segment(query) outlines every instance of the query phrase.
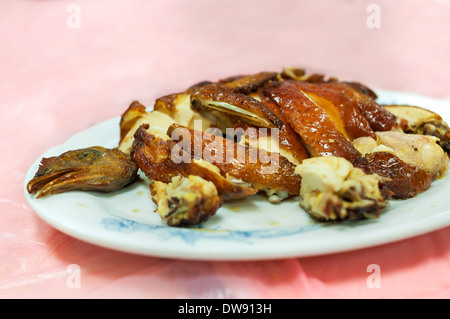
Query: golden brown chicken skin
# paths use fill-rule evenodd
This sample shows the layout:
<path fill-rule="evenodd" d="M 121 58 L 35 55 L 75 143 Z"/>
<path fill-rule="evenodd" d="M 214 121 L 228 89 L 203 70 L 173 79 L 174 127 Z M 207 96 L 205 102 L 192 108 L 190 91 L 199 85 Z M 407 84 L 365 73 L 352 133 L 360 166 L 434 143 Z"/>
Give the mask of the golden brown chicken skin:
<path fill-rule="evenodd" d="M 243 183 L 221 175 L 212 164 L 205 163 L 200 159 L 195 160 L 181 149 L 176 149 L 176 143 L 170 139 L 164 139 L 147 131 L 149 125 L 143 125 L 135 132 L 135 138 L 131 154 L 132 158 L 149 179 L 166 183 L 171 183 L 173 177 L 180 176 L 187 177 L 191 175 L 198 176 L 213 183 L 217 188 L 220 197 L 226 200 L 246 197 L 254 194 L 259 190 L 247 183 Z"/>
<path fill-rule="evenodd" d="M 394 198 L 399 199 L 405 199 L 414 197 L 418 194 L 423 192 L 429 188 L 436 176 L 414 165 L 409 164 L 403 161 L 396 156 L 386 152 L 376 152 L 368 154 L 354 163 L 355 167 L 361 168 L 366 174 L 373 174 L 375 173 L 383 177 L 389 178 L 389 180 L 384 183 L 384 191 Z"/>
<path fill-rule="evenodd" d="M 374 137 L 374 131 L 371 127 L 369 122 L 361 112 L 358 106 L 358 100 L 350 97 L 346 92 L 350 89 L 346 84 L 340 83 L 315 83 L 299 82 L 295 85 L 307 98 L 311 100 L 327 112 L 328 116 L 332 119 L 335 124 L 341 125 L 346 136 L 351 140 L 362 136 L 369 136 Z"/>
<path fill-rule="evenodd" d="M 196 111 L 204 114 L 214 111 L 219 112 L 231 119 L 233 123 L 245 123 L 259 127 L 280 127 L 282 124 L 281 120 L 269 109 L 265 105 L 259 101 L 246 94 L 235 92 L 221 85 L 211 84 L 199 88 L 193 91 L 190 97 L 191 101 L 191 108 Z"/>
<path fill-rule="evenodd" d="M 295 173 L 295 165 L 279 154 L 275 154 L 251 147 L 239 144 L 217 135 L 192 130 L 174 123 L 168 130 L 168 135 L 173 137 L 175 134 L 174 140 L 182 145 L 183 149 L 190 150 L 193 157 L 196 153 L 201 154 L 203 159 L 211 163 L 219 168 L 222 175 L 229 174 L 249 183 L 260 190 L 270 189 L 276 192 L 284 192 L 290 195 L 298 195 L 300 188 L 301 179 L 299 175 Z"/>
<path fill-rule="evenodd" d="M 283 123 L 279 129 L 277 137 L 278 139 L 279 148 L 288 152 L 293 156 L 297 163 L 301 163 L 305 159 L 310 157 L 305 146 L 301 137 L 296 133 L 283 114 L 279 105 L 273 102 L 271 98 L 267 96 L 264 92 L 259 92 L 258 95 L 262 103 L 276 115 L 281 121 Z"/>
<path fill-rule="evenodd" d="M 300 205 L 314 217 L 323 220 L 339 220 L 377 216 L 386 203 L 386 198 L 408 199 L 428 189 L 437 176 L 443 176 L 448 169 L 448 157 L 441 148 L 450 154 L 450 129 L 439 115 L 418 107 L 403 105 L 379 105 L 374 91 L 359 82 L 343 82 L 334 77 L 327 78 L 321 74 L 307 74 L 304 69 L 286 68 L 281 72 L 260 72 L 255 74 L 231 76 L 214 82 L 208 81 L 199 82 L 182 92 L 163 96 L 156 100 L 153 111 L 147 111 L 144 105 L 135 100 L 122 115 L 119 126 L 120 140 L 118 148 L 110 149 L 95 146 L 65 152 L 61 155 L 43 159 L 36 174 L 27 186 L 27 190 L 39 197 L 74 190 L 111 192 L 118 190 L 137 180 L 139 168 L 150 180 L 150 188 L 159 216 L 172 227 L 197 224 L 213 216 L 224 200 L 247 197 L 262 191 L 267 193 L 270 202 L 276 202 L 291 196 L 301 196 Z M 240 129 L 245 133 L 238 138 L 223 133 L 228 129 Z M 206 130 L 217 127 L 222 132 L 215 134 Z M 418 134 L 433 136 L 427 139 L 417 138 Z M 252 137 L 245 135 L 253 131 Z"/>
<path fill-rule="evenodd" d="M 384 152 L 362 155 L 351 142 L 350 134 L 346 131 L 347 127 L 338 113 L 333 113 L 322 107 L 323 103 L 310 98 L 303 93 L 304 85 L 289 80 L 267 89 L 268 94 L 280 107 L 283 114 L 297 133 L 303 138 L 312 157 L 323 156 L 335 156 L 344 158 L 357 167 L 361 168 L 368 174 L 376 173 L 381 176 L 390 178 L 390 182 L 384 184 L 385 190 L 395 198 L 404 199 L 412 197 L 428 189 L 436 176 L 428 173 L 419 167 L 408 164 L 400 159 L 396 155 Z M 384 118 L 384 124 L 377 126 L 370 126 L 376 131 L 381 131 L 396 126 L 391 120 L 395 120 L 395 116 L 382 117 L 386 111 L 378 112 L 379 107 L 369 105 L 377 111 L 366 111 L 371 114 L 370 123 L 377 118 Z M 326 96 L 331 99 L 332 95 L 323 94 Z M 367 136 L 373 136 L 369 130 Z"/>
<path fill-rule="evenodd" d="M 225 87 L 236 93 L 240 93 L 249 94 L 255 92 L 273 80 L 276 80 L 279 74 L 275 72 L 260 72 L 255 74 L 243 76 L 237 76 L 219 80 L 219 84 L 221 84 Z"/>
<path fill-rule="evenodd" d="M 215 214 L 222 204 L 223 200 L 219 195 L 215 186 L 212 182 L 205 180 L 198 176 L 190 175 L 187 177 L 177 176 L 172 178 L 171 183 L 166 183 L 155 181 L 150 184 L 150 188 L 153 202 L 157 205 L 157 211 L 163 221 L 170 226 L 184 226 L 195 225 L 205 221 Z"/>
<path fill-rule="evenodd" d="M 325 110 L 319 106 L 306 96 L 298 87 L 296 82 L 290 81 L 285 81 L 267 89 L 267 93 L 273 101 L 279 105 L 282 113 L 296 133 L 302 138 L 306 145 L 310 155 L 313 157 L 320 156 L 333 156 L 342 157 L 352 162 L 361 157 L 361 155 L 351 143 L 344 134 L 346 134 L 341 120 L 336 124 Z M 338 118 L 338 114 L 334 118 Z"/>

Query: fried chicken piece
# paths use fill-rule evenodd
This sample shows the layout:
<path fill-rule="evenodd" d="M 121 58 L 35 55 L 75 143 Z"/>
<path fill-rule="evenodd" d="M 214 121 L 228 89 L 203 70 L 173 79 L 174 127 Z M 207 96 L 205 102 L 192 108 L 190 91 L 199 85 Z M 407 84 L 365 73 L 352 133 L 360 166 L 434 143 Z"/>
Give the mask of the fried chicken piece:
<path fill-rule="evenodd" d="M 414 165 L 408 164 L 395 155 L 387 152 L 373 152 L 366 155 L 354 163 L 354 166 L 362 169 L 367 174 L 376 174 L 390 179 L 390 181 L 384 183 L 385 188 L 390 192 L 392 197 L 396 199 L 406 199 L 414 197 L 418 194 L 423 192 L 430 187 L 436 176 Z"/>
<path fill-rule="evenodd" d="M 243 124 L 235 125 L 235 127 L 231 130 L 227 131 L 225 138 L 235 141 L 239 144 L 257 149 L 264 150 L 270 153 L 277 153 L 295 165 L 300 164 L 305 159 L 310 157 L 299 137 L 289 126 L 290 132 L 287 129 L 288 127 L 284 125 L 282 129 L 276 129 L 256 128 L 252 126 Z M 292 132 L 295 134 L 288 135 Z"/>
<path fill-rule="evenodd" d="M 370 153 L 363 156 L 345 134 L 344 124 L 333 121 L 337 116 L 331 116 L 319 105 L 307 97 L 303 93 L 294 82 L 285 81 L 268 89 L 268 94 L 280 106 L 283 113 L 295 131 L 304 139 L 311 157 L 326 156 L 335 156 L 345 158 L 356 167 L 363 169 L 368 174 L 376 173 L 381 176 L 391 178 L 390 182 L 384 184 L 391 192 L 394 198 L 404 199 L 412 197 L 428 189 L 435 176 L 414 165 L 409 164 L 393 154 L 382 152 Z M 376 118 L 382 114 L 375 112 L 372 120 Z M 383 129 L 390 126 L 381 125 Z M 390 123 L 389 119 L 385 124 Z"/>
<path fill-rule="evenodd" d="M 341 91 L 342 94 L 347 96 L 349 103 L 356 103 L 356 107 L 367 121 L 374 132 L 381 131 L 389 131 L 397 128 L 397 123 L 396 116 L 377 103 L 372 97 L 356 89 L 351 85 L 343 83 L 336 83 L 329 86 L 329 90 L 334 90 Z"/>
<path fill-rule="evenodd" d="M 363 84 L 358 82 L 350 82 L 340 81 L 336 78 L 325 79 L 325 75 L 317 74 L 307 75 L 304 69 L 294 68 L 285 68 L 281 74 L 282 78 L 288 80 L 294 80 L 298 85 L 315 91 L 313 98 L 316 96 L 323 98 L 332 103 L 338 108 L 350 134 L 354 133 L 359 134 L 358 131 L 362 130 L 361 133 L 368 131 L 367 122 L 373 131 L 385 131 L 390 130 L 396 126 L 396 117 L 390 112 L 388 112 L 380 105 L 376 101 L 377 96 L 375 92 Z M 360 115 L 364 117 L 363 121 Z M 368 135 L 359 135 L 358 137 Z"/>
<path fill-rule="evenodd" d="M 354 164 L 369 173 L 376 173 L 382 176 L 390 177 L 391 181 L 385 184 L 392 192 L 394 198 L 401 199 L 411 198 L 428 189 L 438 175 L 444 176 L 448 169 L 448 156 L 436 142 L 436 137 L 413 134 L 408 134 L 393 131 L 377 132 L 377 140 L 368 137 L 360 138 L 353 141 L 354 145 L 364 154 L 363 158 Z"/>
<path fill-rule="evenodd" d="M 134 119 L 133 124 L 127 128 L 123 128 L 121 125 L 121 131 L 124 135 L 120 141 L 118 147 L 121 151 L 127 154 L 130 154 L 133 144 L 135 138 L 135 134 L 138 128 L 145 124 L 151 125 L 152 129 L 156 132 L 159 132 L 159 136 L 162 138 L 166 138 L 165 133 L 170 125 L 175 124 L 175 120 L 165 113 L 158 111 L 153 111 L 145 113 Z M 125 116 L 127 115 L 123 115 L 122 118 Z"/>
<path fill-rule="evenodd" d="M 265 134 L 259 135 L 254 139 L 248 141 L 252 146 L 261 145 L 272 146 L 266 151 L 278 151 L 294 163 L 297 164 L 309 156 L 299 136 L 294 132 L 285 119 L 282 119 L 282 115 L 279 107 L 275 104 L 258 89 L 263 88 L 269 81 L 273 80 L 274 74 L 261 73 L 254 76 L 243 77 L 225 84 L 221 85 L 214 84 L 201 87 L 193 92 L 191 97 L 192 107 L 201 113 L 205 116 L 214 116 L 218 127 L 230 138 L 235 138 L 226 133 L 228 129 L 235 129 L 240 128 L 244 131 L 248 129 L 264 127 L 271 129 L 275 127 L 279 131 L 271 130 Z M 255 83 L 250 81 L 256 78 L 260 80 Z M 236 92 L 229 87 L 238 88 L 240 89 Z M 240 85 L 249 84 L 244 87 L 237 86 L 238 82 Z M 230 87 L 226 86 L 228 83 Z"/>
<path fill-rule="evenodd" d="M 186 177 L 177 176 L 172 177 L 171 183 L 164 183 L 159 181 L 155 181 L 150 184 L 153 202 L 157 205 L 157 211 L 163 222 L 165 222 L 170 226 L 184 226 L 195 225 L 205 221 L 215 214 L 217 210 L 221 207 L 223 200 L 218 194 L 217 189 L 213 183 L 195 175 L 190 175 Z"/>
<path fill-rule="evenodd" d="M 176 122 L 191 128 L 205 130 L 216 125 L 215 120 L 211 121 L 199 113 L 192 110 L 190 106 L 190 95 L 196 86 L 194 86 L 184 92 L 166 95 L 157 99 L 153 111 L 146 111 L 146 107 L 137 101 L 133 102 L 126 111 L 122 114 L 120 122 L 120 136 L 119 149 L 126 153 L 130 152 L 134 138 L 134 134 L 139 127 L 143 124 L 150 124 L 153 128 L 165 133 L 170 125 Z M 205 84 L 197 84 L 200 87 Z"/>
<path fill-rule="evenodd" d="M 322 83 L 337 82 L 338 79 L 334 77 L 326 78 L 324 74 L 317 73 L 307 74 L 305 68 L 291 67 L 285 67 L 280 74 L 281 79 L 290 80 L 294 80 L 299 82 L 318 83 Z"/>
<path fill-rule="evenodd" d="M 119 144 L 121 143 L 127 134 L 132 128 L 137 121 L 144 116 L 147 115 L 146 107 L 138 101 L 133 101 L 125 112 L 122 114 L 119 125 L 120 129 L 120 139 Z"/>
<path fill-rule="evenodd" d="M 269 109 L 264 104 L 257 100 L 246 94 L 235 92 L 223 85 L 211 84 L 199 88 L 191 93 L 191 105 L 192 109 L 202 114 L 211 114 L 215 116 L 218 122 L 218 126 L 223 132 L 227 128 L 231 127 L 236 123 L 244 123 L 259 127 L 268 127 L 266 128 L 280 127 L 282 124 L 281 120 Z"/>
<path fill-rule="evenodd" d="M 377 96 L 371 89 L 357 82 L 342 82 L 333 77 L 327 78 L 321 74 L 307 74 L 303 69 L 285 68 L 282 73 L 268 72 L 226 78 L 217 82 L 203 81 L 192 86 L 183 92 L 167 95 L 157 99 L 153 111 L 147 112 L 145 106 L 137 101 L 133 102 L 120 119 L 120 141 L 117 150 L 94 147 L 67 152 L 57 157 L 43 159 L 38 171 L 28 185 L 28 191 L 42 196 L 74 189 L 86 190 L 115 191 L 135 181 L 139 167 L 151 180 L 150 188 L 161 218 L 173 227 L 196 224 L 215 214 L 223 200 L 246 197 L 264 190 L 272 203 L 294 195 L 301 195 L 301 205 L 314 217 L 323 220 L 340 220 L 376 216 L 384 205 L 386 197 L 410 198 L 427 189 L 436 176 L 445 174 L 449 159 L 439 151 L 436 141 L 448 152 L 450 151 L 450 134 L 448 126 L 437 114 L 408 106 L 380 106 L 376 101 Z M 204 131 L 217 126 L 222 130 L 239 128 L 246 132 L 252 129 L 267 128 L 266 132 L 261 130 L 240 140 L 228 140 L 229 135 L 215 135 Z M 177 138 L 167 135 L 179 129 L 187 130 L 189 137 Z M 433 136 L 418 139 L 411 134 L 407 137 L 392 130 Z"/>
<path fill-rule="evenodd" d="M 353 146 L 346 136 L 347 134 L 341 121 L 337 123 L 333 121 L 325 110 L 310 99 L 298 88 L 297 83 L 290 81 L 284 81 L 275 86 L 270 87 L 265 90 L 272 100 L 280 106 L 282 114 L 287 120 L 290 125 L 302 138 L 311 157 L 324 156 L 332 156 L 342 157 L 352 162 L 361 157 L 361 155 Z M 332 117 L 337 120 L 338 115 Z"/>
<path fill-rule="evenodd" d="M 369 136 L 374 137 L 374 131 L 367 120 L 360 111 L 359 100 L 354 98 L 349 97 L 349 95 L 342 93 L 350 89 L 345 83 L 310 83 L 302 82 L 296 84 L 298 89 L 309 99 L 314 103 L 323 109 L 343 134 L 351 140 L 363 136 Z"/>
<path fill-rule="evenodd" d="M 396 116 L 398 124 L 403 131 L 407 133 L 427 135 L 438 137 L 438 143 L 446 152 L 450 154 L 450 129 L 447 123 L 443 120 L 441 116 L 434 112 L 417 106 L 407 105 L 383 105 L 387 110 Z"/>
<path fill-rule="evenodd" d="M 188 127 L 193 128 L 196 123 L 200 123 L 201 130 L 205 130 L 211 127 L 215 127 L 217 124 L 217 120 L 208 114 L 203 114 L 191 108 L 191 94 L 199 87 L 203 87 L 207 82 L 202 82 L 188 89 L 184 92 L 171 94 L 158 98 L 155 103 L 154 110 L 167 114 L 175 122 Z"/>
<path fill-rule="evenodd" d="M 350 81 L 340 81 L 335 77 L 325 78 L 325 75 L 316 73 L 310 74 L 306 74 L 306 70 L 302 68 L 292 67 L 285 67 L 279 76 L 283 79 L 300 81 L 301 82 L 314 83 L 318 84 L 325 83 L 342 83 L 350 86 L 354 89 L 363 94 L 374 100 L 376 100 L 378 96 L 374 91 L 367 86 L 359 82 Z"/>
<path fill-rule="evenodd" d="M 431 111 L 417 106 L 407 105 L 382 105 L 385 109 L 396 116 L 397 122 L 401 129 L 406 132 L 411 132 L 416 133 L 417 129 L 425 123 L 438 121 L 442 121 L 442 117 L 439 115 Z"/>
<path fill-rule="evenodd" d="M 300 206 L 314 218 L 321 221 L 331 221 L 351 219 L 361 219 L 377 217 L 386 205 L 387 201 L 387 197 L 382 190 L 382 184 L 388 180 L 376 174 L 365 174 L 362 169 L 356 168 L 348 161 L 338 157 L 331 156 L 327 157 L 318 157 L 305 160 L 295 170 L 302 178 L 300 194 Z"/>
<path fill-rule="evenodd" d="M 75 190 L 107 192 L 112 192 L 120 189 L 132 183 L 137 179 L 138 167 L 131 159 L 129 155 L 122 152 L 116 148 L 110 149 L 98 146 L 68 151 L 58 156 L 47 158 L 43 158 L 38 170 L 33 179 L 28 182 L 26 190 L 30 193 L 37 193 L 37 198 L 51 194 L 55 194 Z"/>
<path fill-rule="evenodd" d="M 221 175 L 219 169 L 210 163 L 199 158 L 197 159 L 193 158 L 182 149 L 176 147 L 176 143 L 167 136 L 163 138 L 159 131 L 153 130 L 148 124 L 144 124 L 136 131 L 131 154 L 132 158 L 149 179 L 155 181 L 159 181 L 167 184 L 171 182 L 173 177 L 180 176 L 187 177 L 191 175 L 198 176 L 213 183 L 216 187 L 219 195 L 223 200 L 235 199 L 250 196 L 256 193 L 258 189 L 245 182 L 240 180 L 230 174 L 226 175 Z"/>
<path fill-rule="evenodd" d="M 444 176 L 448 168 L 448 156 L 444 151 L 437 143 L 438 139 L 436 137 L 416 134 L 407 134 L 400 132 L 392 131 L 376 132 L 376 140 L 369 137 L 354 140 L 353 143 L 357 149 L 359 146 L 364 154 L 382 151 L 393 154 L 406 163 L 416 166 L 429 173 L 435 176 L 439 175 Z"/>
<path fill-rule="evenodd" d="M 232 77 L 225 79 L 219 80 L 219 83 L 230 90 L 235 93 L 239 93 L 248 94 L 255 92 L 259 89 L 264 86 L 271 81 L 276 79 L 279 73 L 273 72 L 261 72 L 252 75 Z"/>
<path fill-rule="evenodd" d="M 278 104 L 274 103 L 271 98 L 262 91 L 260 91 L 257 96 L 265 106 L 269 109 L 281 120 L 282 124 L 277 132 L 278 134 L 272 139 L 276 141 L 270 142 L 277 145 L 267 151 L 278 152 L 296 165 L 300 164 L 303 160 L 310 157 L 302 139 L 294 130 L 282 113 L 281 109 Z M 261 137 L 258 137 L 259 146 Z"/>
<path fill-rule="evenodd" d="M 190 153 L 192 157 L 200 156 L 203 160 L 207 161 L 217 167 L 222 175 L 229 174 L 249 183 L 254 187 L 266 192 L 269 197 L 269 201 L 276 202 L 293 195 L 298 195 L 300 188 L 301 179 L 295 172 L 295 165 L 288 160 L 277 153 L 273 153 L 260 149 L 236 143 L 220 136 L 203 132 L 195 131 L 177 124 L 172 124 L 167 133 L 184 150 Z"/>

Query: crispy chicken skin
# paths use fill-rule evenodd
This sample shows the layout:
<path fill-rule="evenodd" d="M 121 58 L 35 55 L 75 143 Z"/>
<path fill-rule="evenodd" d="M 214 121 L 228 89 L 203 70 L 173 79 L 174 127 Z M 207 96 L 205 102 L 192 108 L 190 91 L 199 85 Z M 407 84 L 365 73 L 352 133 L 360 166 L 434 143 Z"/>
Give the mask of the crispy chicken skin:
<path fill-rule="evenodd" d="M 403 161 L 393 154 L 386 152 L 375 152 L 366 155 L 354 163 L 355 167 L 361 168 L 366 174 L 376 174 L 390 179 L 390 181 L 384 183 L 387 192 L 390 192 L 392 197 L 396 199 L 406 199 L 411 198 L 428 189 L 436 176 L 414 165 L 409 164 Z"/>
<path fill-rule="evenodd" d="M 287 120 L 283 114 L 279 105 L 273 102 L 271 98 L 265 94 L 264 90 L 258 92 L 258 97 L 265 106 L 269 109 L 281 120 L 282 124 L 278 131 L 277 142 L 280 154 L 281 155 L 287 158 L 292 162 L 296 164 L 300 164 L 303 160 L 310 157 L 302 139 L 294 130 Z"/>
<path fill-rule="evenodd" d="M 344 134 L 346 134 L 343 125 L 336 125 L 324 109 L 319 106 L 301 92 L 296 83 L 291 81 L 285 81 L 268 89 L 267 93 L 272 99 L 276 103 L 280 106 L 283 115 L 297 134 L 302 138 L 308 150 L 311 157 L 324 156 L 332 156 L 342 157 L 352 162 L 361 156 Z"/>
<path fill-rule="evenodd" d="M 191 108 L 191 95 L 192 91 L 207 84 L 204 83 L 199 83 L 183 92 L 171 94 L 158 98 L 155 103 L 154 110 L 165 114 L 171 118 L 175 122 L 193 129 L 196 122 L 201 124 L 201 129 L 204 130 L 217 125 L 215 117 L 209 116 L 204 116 L 200 113 L 195 111 Z M 154 125 L 158 123 L 151 123 Z"/>
<path fill-rule="evenodd" d="M 418 167 L 433 175 L 445 175 L 448 168 L 448 156 L 438 144 L 439 139 L 433 136 L 417 134 L 406 134 L 401 132 L 391 131 L 387 131 L 385 132 L 377 132 L 376 137 L 378 145 L 372 152 L 378 148 L 382 149 L 395 155 L 407 163 Z"/>
<path fill-rule="evenodd" d="M 360 150 L 364 157 L 354 163 L 368 173 L 376 173 L 382 176 L 390 177 L 391 181 L 386 183 L 386 187 L 391 191 L 394 198 L 404 199 L 413 197 L 429 188 L 431 184 L 437 176 L 444 176 L 448 169 L 448 164 L 449 160 L 447 155 L 441 147 L 436 143 L 437 138 L 430 136 L 415 134 L 410 134 L 394 131 L 388 131 L 384 132 L 376 132 L 376 140 L 370 137 L 358 138 L 352 142 Z"/>
<path fill-rule="evenodd" d="M 180 176 L 187 177 L 191 175 L 198 176 L 206 180 L 211 182 L 216 186 L 219 196 L 225 200 L 241 198 L 255 194 L 259 190 L 233 176 L 225 176 L 221 175 L 217 167 L 201 159 L 195 159 L 181 149 L 176 149 L 176 143 L 169 138 L 163 139 L 149 130 L 149 125 L 143 125 L 135 132 L 135 138 L 131 154 L 132 158 L 149 179 L 166 183 L 170 183 L 173 177 Z"/>
<path fill-rule="evenodd" d="M 122 114 L 119 125 L 120 131 L 120 140 L 119 144 L 122 143 L 127 134 L 133 127 L 136 122 L 147 114 L 146 107 L 138 101 L 133 101 L 125 112 Z"/>
<path fill-rule="evenodd" d="M 317 84 L 330 83 L 342 83 L 347 85 L 351 87 L 360 93 L 365 95 L 373 100 L 376 100 L 378 96 L 374 91 L 365 85 L 359 82 L 349 81 L 340 81 L 335 77 L 331 77 L 327 78 L 324 74 L 313 73 L 311 74 L 307 74 L 305 69 L 301 68 L 293 67 L 285 67 L 282 71 L 279 76 L 282 79 L 293 80 L 305 83 L 313 83 Z"/>
<path fill-rule="evenodd" d="M 266 89 L 269 95 L 280 107 L 283 114 L 297 133 L 303 138 L 311 157 L 326 156 L 334 156 L 344 158 L 357 167 L 361 168 L 368 174 L 377 174 L 381 176 L 390 178 L 391 182 L 385 184 L 386 188 L 390 190 L 394 198 L 403 199 L 413 197 L 429 188 L 436 175 L 430 173 L 415 165 L 402 160 L 393 152 L 384 154 L 378 153 L 362 155 L 352 142 L 351 134 L 345 129 L 348 127 L 339 113 L 333 107 L 316 98 L 310 98 L 308 94 L 304 94 L 305 86 L 291 81 L 285 81 Z M 396 127 L 396 117 L 392 115 L 385 116 L 386 110 L 380 111 L 381 106 L 369 103 L 369 124 L 377 119 L 381 119 L 377 125 L 371 124 L 372 132 L 368 131 L 368 135 L 358 137 L 367 139 L 378 134 L 379 138 L 394 134 L 394 132 L 386 132 Z M 333 95 L 324 94 L 320 95 L 331 99 Z M 440 156 L 437 157 L 438 163 L 443 162 Z M 390 143 L 394 144 L 391 138 Z M 396 139 L 401 138 L 397 135 Z"/>
<path fill-rule="evenodd" d="M 345 93 L 347 91 L 354 90 L 343 83 L 324 83 L 320 84 L 314 83 L 300 82 L 296 84 L 298 90 L 314 103 L 324 110 L 337 127 L 339 127 L 341 132 L 350 139 L 354 139 L 363 136 L 370 136 L 374 137 L 374 131 L 365 116 L 361 113 L 361 109 L 366 109 L 359 106 L 360 100 L 352 97 Z"/>
<path fill-rule="evenodd" d="M 274 72 L 259 72 L 259 73 L 251 75 L 233 77 L 219 80 L 219 84 L 223 84 L 226 88 L 230 89 L 236 93 L 240 93 L 249 94 L 255 92 L 264 86 L 271 81 L 276 79 L 278 77 L 278 73 Z"/>
<path fill-rule="evenodd" d="M 295 165 L 277 153 L 272 153 L 249 146 L 239 144 L 217 135 L 192 130 L 174 123 L 170 127 L 167 134 L 175 139 L 184 150 L 189 150 L 194 158 L 196 153 L 201 155 L 203 159 L 218 167 L 222 175 L 229 174 L 249 183 L 260 190 L 264 190 L 272 195 L 278 194 L 280 198 L 284 198 L 294 195 L 298 195 L 300 188 L 300 177 L 295 172 Z M 275 199 L 274 195 L 271 200 Z"/>

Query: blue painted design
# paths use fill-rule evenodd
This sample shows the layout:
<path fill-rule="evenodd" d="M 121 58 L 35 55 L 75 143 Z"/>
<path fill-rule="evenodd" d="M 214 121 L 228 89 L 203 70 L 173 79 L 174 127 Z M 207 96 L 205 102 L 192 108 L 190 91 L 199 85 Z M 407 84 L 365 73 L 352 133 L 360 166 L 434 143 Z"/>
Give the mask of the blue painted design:
<path fill-rule="evenodd" d="M 257 239 L 267 239 L 295 235 L 314 231 L 330 225 L 319 224 L 317 223 L 299 227 L 276 229 L 268 229 L 244 231 L 236 230 L 235 231 L 205 228 L 201 225 L 197 225 L 196 227 L 182 228 L 143 224 L 129 219 L 118 217 L 102 218 L 102 224 L 107 230 L 125 233 L 129 233 L 138 231 L 151 232 L 157 236 L 161 240 L 170 240 L 179 239 L 189 244 L 194 245 L 197 240 L 204 239 L 208 239 L 234 241 L 238 241 L 247 244 L 252 244 L 252 240 Z"/>

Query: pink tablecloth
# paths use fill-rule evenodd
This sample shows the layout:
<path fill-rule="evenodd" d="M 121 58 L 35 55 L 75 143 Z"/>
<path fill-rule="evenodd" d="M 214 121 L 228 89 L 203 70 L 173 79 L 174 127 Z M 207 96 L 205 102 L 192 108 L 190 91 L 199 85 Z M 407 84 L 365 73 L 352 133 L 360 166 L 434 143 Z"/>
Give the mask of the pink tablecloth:
<path fill-rule="evenodd" d="M 232 262 L 183 261 L 139 256 L 103 249 L 67 236 L 44 223 L 30 208 L 23 195 L 23 184 L 26 172 L 33 161 L 49 148 L 64 141 L 73 134 L 94 124 L 121 114 L 133 99 L 150 106 L 161 95 L 181 90 L 200 80 L 214 80 L 231 75 L 262 71 L 278 71 L 284 66 L 295 65 L 348 80 L 358 80 L 376 88 L 414 92 L 437 98 L 450 98 L 450 1 L 338 1 L 334 0 L 274 1 L 147 1 L 143 0 L 109 1 L 104 0 L 44 1 L 5 0 L 0 3 L 0 96 L 1 110 L 0 123 L 2 156 L 0 170 L 0 298 L 446 298 L 450 297 L 450 227 L 413 238 L 366 249 L 316 257 L 268 261 Z M 367 285 L 369 264 L 379 264 L 381 279 L 379 288 Z M 80 269 L 80 286 L 67 284 L 71 265 Z"/>

